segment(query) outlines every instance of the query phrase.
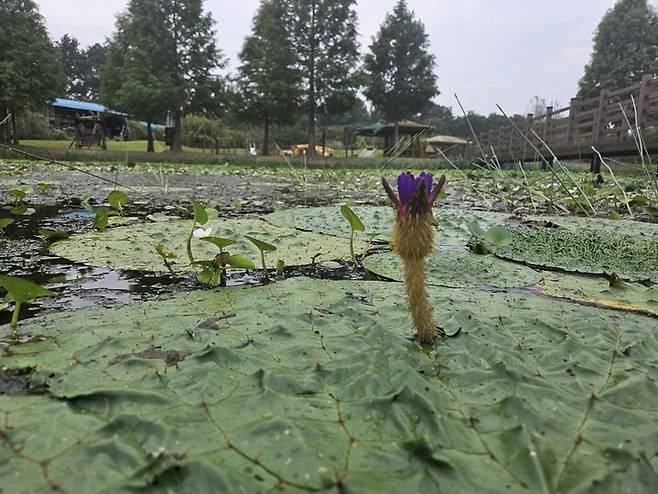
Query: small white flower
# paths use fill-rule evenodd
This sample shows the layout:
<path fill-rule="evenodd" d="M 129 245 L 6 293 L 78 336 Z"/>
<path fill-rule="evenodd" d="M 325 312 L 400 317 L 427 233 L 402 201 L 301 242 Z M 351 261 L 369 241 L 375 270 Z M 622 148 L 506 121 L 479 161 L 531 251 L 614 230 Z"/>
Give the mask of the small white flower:
<path fill-rule="evenodd" d="M 193 236 L 198 239 L 210 237 L 212 232 L 212 228 L 210 227 L 206 229 L 200 228 L 198 228 L 193 231 Z"/>

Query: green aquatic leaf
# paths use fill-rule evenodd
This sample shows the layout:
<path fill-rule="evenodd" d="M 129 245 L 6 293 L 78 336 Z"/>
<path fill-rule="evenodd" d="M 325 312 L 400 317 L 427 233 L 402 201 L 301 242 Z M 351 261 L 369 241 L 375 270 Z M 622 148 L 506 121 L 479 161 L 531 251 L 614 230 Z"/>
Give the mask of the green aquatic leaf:
<path fill-rule="evenodd" d="M 226 264 L 234 268 L 239 269 L 254 270 L 255 266 L 254 262 L 246 256 L 239 254 L 235 254 L 230 256 L 226 259 Z"/>
<path fill-rule="evenodd" d="M 257 247 L 259 251 L 267 253 L 276 251 L 277 247 L 264 241 L 255 238 L 245 234 L 245 238 Z"/>
<path fill-rule="evenodd" d="M 107 201 L 115 210 L 120 211 L 122 210 L 124 205 L 128 203 L 129 199 L 127 194 L 125 192 L 117 190 L 113 190 L 108 196 Z"/>
<path fill-rule="evenodd" d="M 0 218 L 0 231 L 7 227 L 15 222 L 15 220 L 11 218 Z"/>
<path fill-rule="evenodd" d="M 203 205 L 198 202 L 194 200 L 190 200 L 193 207 L 195 223 L 202 226 L 208 222 L 208 215 L 206 210 Z"/>
<path fill-rule="evenodd" d="M 25 322 L 18 339 L 10 327 L 0 327 L 4 370 L 17 377 L 11 394 L 0 394 L 3 428 L 0 473 L 6 492 L 46 492 L 56 485 L 61 492 L 337 492 L 337 478 L 345 492 L 371 493 L 394 492 L 502 492 L 516 494 L 542 492 L 654 492 L 655 423 L 658 406 L 653 377 L 658 341 L 650 336 L 656 319 L 525 294 L 435 287 L 429 292 L 437 319 L 449 333 L 462 332 L 427 354 L 409 339 L 411 328 L 402 283 L 338 281 L 296 278 L 260 287 L 196 291 L 133 305 L 48 314 Z"/>
<path fill-rule="evenodd" d="M 70 233 L 61 231 L 48 229 L 42 229 L 37 233 L 41 236 L 50 241 L 62 240 L 70 237 Z"/>
<path fill-rule="evenodd" d="M 101 207 L 97 209 L 93 222 L 94 226 L 99 230 L 105 230 L 107 227 L 109 222 L 109 218 L 107 209 Z"/>
<path fill-rule="evenodd" d="M 351 208 L 346 205 L 343 205 L 339 208 L 342 215 L 347 221 L 353 231 L 357 231 L 361 232 L 365 231 L 365 226 L 362 221 L 359 217 Z"/>
<path fill-rule="evenodd" d="M 488 229 L 483 238 L 485 240 L 491 242 L 497 250 L 511 241 L 513 237 L 508 228 L 503 226 L 497 225 Z"/>
<path fill-rule="evenodd" d="M 172 259 L 177 257 L 175 253 L 168 248 L 168 247 L 161 243 L 157 243 L 155 247 L 156 252 L 162 257 L 166 259 Z"/>
<path fill-rule="evenodd" d="M 224 238 L 210 236 L 212 237 L 203 237 L 199 239 L 199 240 L 211 243 L 217 246 L 220 250 L 220 251 L 224 249 L 229 246 L 233 245 L 237 242 L 235 240 Z"/>
<path fill-rule="evenodd" d="M 41 182 L 40 181 L 37 185 L 38 189 L 40 193 L 43 193 L 50 189 L 52 186 L 52 184 Z"/>
<path fill-rule="evenodd" d="M 15 307 L 11 323 L 12 327 L 17 325 L 19 315 L 22 304 L 27 303 L 37 298 L 55 296 L 56 293 L 31 281 L 17 277 L 4 275 L 0 275 L 0 284 L 4 287 L 7 292 L 7 300 L 15 302 Z"/>

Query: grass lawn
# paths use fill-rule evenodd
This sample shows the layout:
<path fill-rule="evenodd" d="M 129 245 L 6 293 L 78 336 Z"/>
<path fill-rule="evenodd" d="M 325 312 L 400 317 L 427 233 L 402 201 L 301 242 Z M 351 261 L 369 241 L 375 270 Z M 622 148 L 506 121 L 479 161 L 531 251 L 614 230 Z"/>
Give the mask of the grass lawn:
<path fill-rule="evenodd" d="M 107 140 L 107 147 L 109 151 L 145 152 L 147 148 L 147 140 L 123 141 L 119 141 Z M 22 139 L 21 144 L 25 146 L 53 149 L 67 149 L 70 144 L 71 140 L 38 140 Z M 211 154 L 213 150 L 183 146 L 183 152 L 204 153 Z M 169 150 L 169 147 L 165 145 L 163 141 L 155 141 L 155 152 L 165 152 Z M 230 150 L 236 154 L 242 154 L 245 150 Z M 92 147 L 91 150 L 98 150 L 98 147 Z"/>

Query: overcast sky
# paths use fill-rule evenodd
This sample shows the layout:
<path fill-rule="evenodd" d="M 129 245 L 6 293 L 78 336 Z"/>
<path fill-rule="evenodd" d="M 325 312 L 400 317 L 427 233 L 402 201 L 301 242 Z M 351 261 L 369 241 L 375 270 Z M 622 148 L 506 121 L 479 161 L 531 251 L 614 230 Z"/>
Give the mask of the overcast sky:
<path fill-rule="evenodd" d="M 485 114 L 495 111 L 495 103 L 499 103 L 509 113 L 525 113 L 534 95 L 566 105 L 575 94 L 578 81 L 589 58 L 595 28 L 607 9 L 614 4 L 615 0 L 407 0 L 410 6 L 423 21 L 430 37 L 431 47 L 437 58 L 440 94 L 436 102 L 452 107 L 458 113 L 453 94 L 458 93 L 466 108 Z M 102 41 L 112 33 L 116 14 L 124 9 L 129 0 L 37 0 L 52 37 L 57 38 L 67 33 L 79 39 L 83 45 Z M 217 23 L 217 35 L 220 46 L 234 69 L 243 38 L 250 32 L 252 17 L 260 0 L 206 0 L 206 8 L 211 10 Z M 358 0 L 358 10 L 362 52 L 366 50 L 386 13 L 392 9 L 397 0 Z M 650 0 L 655 7 L 658 0 Z"/>

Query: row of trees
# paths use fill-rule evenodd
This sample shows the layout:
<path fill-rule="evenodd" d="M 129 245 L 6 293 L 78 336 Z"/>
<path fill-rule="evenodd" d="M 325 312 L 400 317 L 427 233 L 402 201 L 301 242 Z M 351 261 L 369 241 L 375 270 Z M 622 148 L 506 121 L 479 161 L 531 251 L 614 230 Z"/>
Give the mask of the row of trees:
<path fill-rule="evenodd" d="M 174 150 L 182 148 L 181 120 L 185 113 L 248 123 L 263 128 L 264 153 L 268 152 L 272 126 L 298 124 L 303 114 L 311 153 L 315 147 L 316 127 L 342 123 L 346 115 L 369 115 L 359 95 L 365 96 L 372 105 L 370 116 L 396 122 L 408 118 L 432 123 L 440 132 L 469 135 L 465 119 L 453 116 L 450 109 L 431 102 L 438 93 L 435 62 L 424 27 L 403 0 L 397 3 L 370 44 L 368 53 L 361 59 L 357 39 L 356 0 L 262 0 L 241 51 L 236 75 L 222 76 L 226 60 L 216 43 L 215 20 L 204 9 L 204 0 L 130 0 L 125 11 L 117 17 L 115 32 L 105 44 L 81 49 L 76 39 L 65 35 L 53 46 L 33 0 L 2 0 L 0 10 L 0 121 L 66 93 L 71 98 L 99 100 L 148 122 L 161 122 L 170 114 L 175 125 Z M 644 73 L 658 74 L 658 17 L 646 0 L 619 0 L 603 19 L 595 35 L 593 56 L 580 83 L 579 96 L 588 97 L 603 89 L 632 84 Z M 476 131 L 489 129 L 501 120 L 495 114 L 487 117 L 472 114 L 469 118 Z M 9 125 L 0 125 L 0 140 L 7 142 Z M 154 148 L 149 124 L 149 149 Z"/>

